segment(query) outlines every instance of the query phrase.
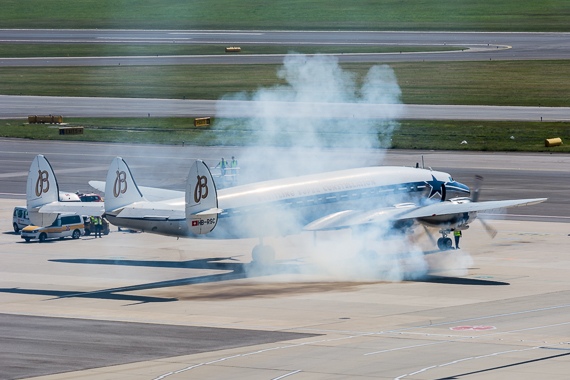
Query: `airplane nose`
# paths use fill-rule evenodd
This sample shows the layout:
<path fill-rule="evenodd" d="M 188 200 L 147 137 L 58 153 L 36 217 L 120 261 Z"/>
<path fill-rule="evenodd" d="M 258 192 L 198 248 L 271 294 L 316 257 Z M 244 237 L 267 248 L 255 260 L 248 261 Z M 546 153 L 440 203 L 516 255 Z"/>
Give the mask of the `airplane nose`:
<path fill-rule="evenodd" d="M 455 192 L 457 197 L 458 196 L 466 196 L 470 194 L 470 188 L 466 185 L 462 183 L 455 181 L 447 184 L 447 190 L 450 191 Z"/>
<path fill-rule="evenodd" d="M 457 182 L 458 188 L 460 188 L 460 192 L 461 191 L 467 194 L 470 194 L 470 188 L 466 185 L 462 183 Z"/>

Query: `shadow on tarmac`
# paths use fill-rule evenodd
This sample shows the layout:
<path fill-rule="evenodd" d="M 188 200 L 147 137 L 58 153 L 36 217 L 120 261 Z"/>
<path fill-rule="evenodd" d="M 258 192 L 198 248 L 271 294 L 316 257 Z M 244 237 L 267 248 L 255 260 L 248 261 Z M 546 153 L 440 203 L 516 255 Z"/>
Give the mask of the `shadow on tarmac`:
<path fill-rule="evenodd" d="M 299 273 L 299 264 L 287 262 L 283 263 L 278 262 L 269 268 L 260 267 L 250 263 L 238 263 L 218 262 L 224 260 L 233 260 L 230 256 L 221 258 L 214 258 L 176 262 L 172 261 L 109 260 L 103 259 L 56 259 L 48 261 L 63 263 L 106 265 L 183 268 L 194 269 L 206 269 L 231 271 L 224 273 L 156 282 L 123 287 L 105 289 L 88 292 L 81 292 L 35 289 L 9 288 L 0 288 L 0 293 L 24 294 L 35 295 L 52 296 L 56 299 L 76 297 L 81 298 L 92 298 L 129 301 L 140 303 L 157 302 L 169 302 L 180 300 L 172 297 L 165 298 L 118 294 L 124 292 L 180 286 L 187 285 L 225 281 L 262 276 L 287 273 L 291 274 Z"/>
<path fill-rule="evenodd" d="M 445 284 L 458 285 L 467 285 L 490 286 L 500 286 L 511 285 L 507 282 L 479 279 L 458 277 L 450 277 L 429 275 L 421 279 L 415 281 L 418 282 L 424 282 Z"/>
<path fill-rule="evenodd" d="M 170 297 L 156 297 L 120 294 L 126 292 L 210 283 L 281 274 L 296 274 L 303 273 L 303 268 L 308 265 L 300 262 L 278 261 L 270 267 L 261 267 L 252 263 L 228 262 L 235 259 L 231 257 L 222 257 L 182 261 L 158 261 L 107 259 L 54 259 L 48 261 L 60 263 L 79 264 L 169 268 L 203 269 L 227 271 L 222 273 L 171 280 L 121 287 L 104 289 L 88 292 L 82 292 L 36 289 L 8 288 L 0 288 L 0 293 L 25 294 L 34 295 L 51 296 L 56 299 L 77 297 L 127 301 L 138 303 L 167 302 L 178 301 L 180 298 Z M 461 285 L 480 286 L 502 286 L 511 284 L 505 282 L 476 279 L 428 275 L 421 279 L 414 280 L 414 282 L 422 282 Z"/>

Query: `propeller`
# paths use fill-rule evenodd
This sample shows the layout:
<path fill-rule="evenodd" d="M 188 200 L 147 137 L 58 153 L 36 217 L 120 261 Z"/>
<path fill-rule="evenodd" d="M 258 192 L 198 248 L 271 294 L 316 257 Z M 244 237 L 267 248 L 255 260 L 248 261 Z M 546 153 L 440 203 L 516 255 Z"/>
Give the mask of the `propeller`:
<path fill-rule="evenodd" d="M 483 182 L 483 177 L 480 175 L 476 175 L 475 177 L 473 193 L 471 198 L 472 202 L 478 202 L 480 194 L 480 192 Z"/>
<path fill-rule="evenodd" d="M 491 237 L 491 238 L 495 238 L 496 234 L 497 236 L 498 231 L 483 219 L 480 217 L 478 217 L 478 219 L 481 223 L 486 231 Z"/>
<path fill-rule="evenodd" d="M 475 177 L 473 193 L 471 199 L 472 202 L 478 202 L 480 195 L 481 188 L 483 183 L 483 177 L 480 175 L 476 175 Z M 497 235 L 498 231 L 488 223 L 478 214 L 478 219 L 481 223 L 488 234 L 493 238 Z"/>

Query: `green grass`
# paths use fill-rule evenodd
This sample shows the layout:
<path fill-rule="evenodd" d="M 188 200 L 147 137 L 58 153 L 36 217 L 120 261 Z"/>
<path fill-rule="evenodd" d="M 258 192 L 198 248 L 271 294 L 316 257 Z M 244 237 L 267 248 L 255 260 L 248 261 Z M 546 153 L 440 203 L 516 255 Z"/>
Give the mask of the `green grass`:
<path fill-rule="evenodd" d="M 3 0 L 0 15 L 0 28 L 80 28 L 173 29 L 260 29 L 283 30 L 299 29 L 308 30 L 428 30 L 527 31 L 570 31 L 570 3 L 566 0 L 520 0 L 516 1 L 466 0 L 385 0 L 381 1 L 359 0 L 349 2 L 338 0 L 275 0 L 269 3 L 263 0 L 236 1 L 232 0 L 171 0 L 167 1 L 151 0 Z"/>
<path fill-rule="evenodd" d="M 210 127 L 193 127 L 193 118 L 149 118 L 139 119 L 117 118 L 99 118 L 93 119 L 74 118 L 64 119 L 70 126 L 84 126 L 84 135 L 59 135 L 58 126 L 36 125 L 28 125 L 26 120 L 0 120 L 0 136 L 45 140 L 128 142 L 145 144 L 196 145 L 223 145 L 231 133 L 231 145 L 243 146 L 259 144 L 259 140 L 251 139 L 261 130 L 252 128 L 238 119 L 231 122 L 235 126 L 230 130 L 218 128 L 215 119 Z M 547 138 L 561 137 L 563 141 L 570 141 L 570 123 L 538 122 L 507 122 L 489 121 L 481 122 L 459 121 L 402 121 L 391 137 L 391 143 L 388 147 L 397 149 L 494 151 L 570 152 L 570 144 L 546 149 L 543 142 Z M 328 130 L 320 133 L 321 140 L 325 146 L 355 146 L 363 135 L 356 136 L 345 130 L 332 133 Z M 276 145 L 286 146 L 299 131 L 283 131 Z M 372 131 L 368 134 L 370 139 L 387 138 Z"/>
<path fill-rule="evenodd" d="M 194 99 L 218 99 L 224 95 L 243 91 L 251 92 L 261 87 L 269 87 L 285 83 L 275 75 L 280 65 L 187 65 L 183 66 L 127 66 L 105 67 L 48 67 L 20 68 L 6 67 L 0 68 L 0 93 L 8 95 L 74 96 Z M 570 88 L 570 65 L 565 61 L 488 61 L 479 62 L 398 63 L 392 64 L 402 91 L 402 102 L 408 104 L 441 104 L 519 106 L 570 106 L 570 92 L 565 90 Z M 341 67 L 363 77 L 371 64 L 345 64 Z"/>
<path fill-rule="evenodd" d="M 557 147 L 545 148 L 545 139 L 559 137 L 565 142 L 570 143 L 570 122 L 522 122 L 490 121 L 423 121 L 415 120 L 401 122 L 400 127 L 393 137 L 392 148 L 411 149 L 455 150 L 484 151 L 520 151 L 543 152 L 570 152 L 570 144 Z M 464 140 L 467 144 L 461 144 Z"/>

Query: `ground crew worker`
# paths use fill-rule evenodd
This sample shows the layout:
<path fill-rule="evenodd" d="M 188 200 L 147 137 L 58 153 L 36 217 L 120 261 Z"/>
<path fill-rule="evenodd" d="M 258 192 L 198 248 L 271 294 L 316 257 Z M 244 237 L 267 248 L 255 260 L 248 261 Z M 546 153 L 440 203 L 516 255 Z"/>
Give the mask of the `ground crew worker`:
<path fill-rule="evenodd" d="M 461 230 L 456 229 L 455 231 L 454 229 L 454 233 L 455 243 L 456 249 L 460 249 L 459 245 L 459 241 L 462 235 L 462 234 Z"/>
<path fill-rule="evenodd" d="M 228 166 L 228 162 L 222 157 L 221 161 L 216 165 L 216 169 L 218 167 L 220 167 L 222 177 L 223 176 L 224 176 L 226 172 L 226 167 Z"/>
<path fill-rule="evenodd" d="M 91 223 L 95 228 L 95 238 L 100 237 L 98 238 L 102 238 L 101 232 L 102 230 L 102 221 L 100 217 L 98 216 L 91 216 Z"/>
<path fill-rule="evenodd" d="M 236 157 L 232 156 L 232 161 L 230 162 L 231 174 L 236 175 L 237 175 L 237 173 L 238 161 L 234 158 Z"/>

